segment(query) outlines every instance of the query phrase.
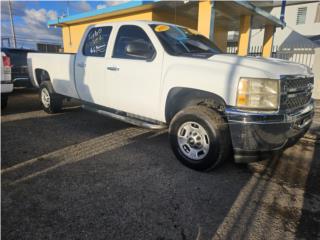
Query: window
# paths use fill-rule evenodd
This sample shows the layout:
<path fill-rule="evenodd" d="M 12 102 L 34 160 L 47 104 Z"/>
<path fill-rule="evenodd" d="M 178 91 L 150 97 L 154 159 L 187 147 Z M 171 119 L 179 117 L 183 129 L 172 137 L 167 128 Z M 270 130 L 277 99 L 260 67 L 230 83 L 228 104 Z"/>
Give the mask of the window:
<path fill-rule="evenodd" d="M 316 13 L 315 22 L 315 23 L 319 23 L 320 21 L 320 4 L 318 4 Z"/>
<path fill-rule="evenodd" d="M 199 58 L 208 58 L 213 55 L 221 52 L 215 44 L 205 37 L 194 31 L 190 29 L 185 28 L 173 25 L 161 24 L 160 25 L 154 24 L 150 24 L 151 27 L 160 41 L 166 51 L 170 54 L 176 56 L 183 56 Z"/>
<path fill-rule="evenodd" d="M 302 8 L 298 8 L 297 16 L 296 21 L 296 25 L 305 24 L 306 19 L 307 7 L 300 7 Z"/>
<path fill-rule="evenodd" d="M 104 57 L 105 55 L 106 50 L 112 27 L 95 27 L 97 28 L 92 28 L 89 32 L 86 38 L 83 48 L 83 55 L 85 56 Z"/>
<path fill-rule="evenodd" d="M 113 53 L 113 57 L 115 58 L 136 59 L 145 59 L 145 57 L 143 56 L 136 56 L 128 55 L 126 51 L 126 47 L 131 43 L 143 43 L 146 45 L 148 50 L 153 53 L 155 52 L 155 50 L 149 38 L 145 32 L 144 31 L 144 30 L 137 26 L 131 25 L 125 25 L 120 27 L 116 40 Z"/>

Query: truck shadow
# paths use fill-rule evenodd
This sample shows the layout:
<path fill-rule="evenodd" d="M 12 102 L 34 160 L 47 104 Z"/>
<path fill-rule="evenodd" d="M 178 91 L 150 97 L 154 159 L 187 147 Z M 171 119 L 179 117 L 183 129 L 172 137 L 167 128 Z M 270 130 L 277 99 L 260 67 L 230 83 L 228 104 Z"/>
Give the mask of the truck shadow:
<path fill-rule="evenodd" d="M 1 125 L 2 129 L 1 134 L 2 140 L 1 145 L 2 159 L 1 164 L 3 169 L 7 167 L 58 149 L 67 146 L 75 144 L 112 132 L 129 127 L 129 125 L 91 113 L 77 107 L 70 109 L 72 112 L 66 112 L 53 115 L 42 113 L 44 116 L 40 117 L 36 114 L 25 117 L 13 119 L 9 121 L 3 120 Z"/>
<path fill-rule="evenodd" d="M 310 171 L 307 178 L 305 190 L 304 195 L 304 199 L 302 208 L 302 212 L 296 234 L 296 238 L 301 239 L 318 239 L 320 236 L 320 224 L 319 220 L 320 216 L 320 159 L 320 143 L 314 145 L 315 147 L 312 162 L 310 167 Z"/>

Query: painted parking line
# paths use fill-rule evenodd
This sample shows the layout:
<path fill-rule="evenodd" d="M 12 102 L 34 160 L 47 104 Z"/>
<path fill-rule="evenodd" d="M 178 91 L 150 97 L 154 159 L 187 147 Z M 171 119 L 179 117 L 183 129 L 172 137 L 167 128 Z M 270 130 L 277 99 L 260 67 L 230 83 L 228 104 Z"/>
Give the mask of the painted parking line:
<path fill-rule="evenodd" d="M 3 178 L 3 182 L 7 185 L 13 185 L 33 178 L 46 173 L 59 167 L 86 159 L 95 156 L 99 154 L 119 148 L 134 142 L 136 138 L 152 131 L 150 130 L 141 128 L 131 127 L 94 138 L 84 142 L 66 147 L 24 162 L 2 170 L 1 174 Z M 47 167 L 38 169 L 38 165 L 45 162 Z"/>

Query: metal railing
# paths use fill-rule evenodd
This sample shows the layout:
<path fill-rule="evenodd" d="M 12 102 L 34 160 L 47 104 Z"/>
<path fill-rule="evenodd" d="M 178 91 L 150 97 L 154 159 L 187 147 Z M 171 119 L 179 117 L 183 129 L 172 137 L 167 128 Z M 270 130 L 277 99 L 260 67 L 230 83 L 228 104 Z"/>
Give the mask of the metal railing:
<path fill-rule="evenodd" d="M 313 47 L 309 46 L 295 46 L 285 47 L 273 46 L 272 51 L 272 57 L 286 60 L 303 64 L 309 66 L 311 69 L 313 65 L 315 51 Z M 262 54 L 262 46 L 252 46 L 249 50 L 248 56 L 261 56 Z M 238 46 L 228 46 L 227 49 L 227 53 L 232 54 L 237 54 L 238 50 Z"/>

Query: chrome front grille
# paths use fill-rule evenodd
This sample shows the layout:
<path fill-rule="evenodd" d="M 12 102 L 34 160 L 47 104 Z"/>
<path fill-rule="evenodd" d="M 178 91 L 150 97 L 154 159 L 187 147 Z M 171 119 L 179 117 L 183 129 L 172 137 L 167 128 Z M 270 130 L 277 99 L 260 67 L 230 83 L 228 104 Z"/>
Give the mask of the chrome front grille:
<path fill-rule="evenodd" d="M 313 86 L 314 81 L 314 77 L 298 76 L 287 76 L 285 79 L 284 83 L 285 85 L 285 90 L 288 92 L 295 92 L 303 90 L 307 87 Z"/>
<path fill-rule="evenodd" d="M 281 109 L 291 110 L 299 108 L 304 106 L 310 102 L 311 98 L 314 80 L 313 75 L 312 77 L 308 76 L 294 75 L 290 75 L 288 76 L 284 76 L 282 79 L 282 90 L 281 105 Z"/>

